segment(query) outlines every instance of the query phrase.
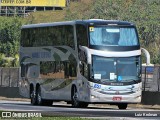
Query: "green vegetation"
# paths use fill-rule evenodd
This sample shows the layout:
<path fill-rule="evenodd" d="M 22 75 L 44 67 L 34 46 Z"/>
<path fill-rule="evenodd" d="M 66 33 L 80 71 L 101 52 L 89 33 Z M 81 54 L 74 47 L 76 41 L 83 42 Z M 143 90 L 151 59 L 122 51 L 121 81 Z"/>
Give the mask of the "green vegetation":
<path fill-rule="evenodd" d="M 81 0 L 81 2 L 71 2 L 70 6 L 66 8 L 63 9 L 65 10 L 53 11 L 47 11 L 43 12 L 43 11 L 31 13 L 30 14 L 29 16 L 25 18 L 1 17 L 0 18 L 1 23 L 0 24 L 0 66 L 17 66 L 18 57 L 14 57 L 18 54 L 19 45 L 20 33 L 20 26 L 23 24 L 40 23 L 49 22 L 64 21 L 82 19 L 98 18 L 103 19 L 109 19 L 122 20 L 129 21 L 135 23 L 138 29 L 141 45 L 149 51 L 151 55 L 151 62 L 156 64 L 160 64 L 160 24 L 159 20 L 160 6 L 160 0 Z M 7 60 L 9 59 L 3 59 L 6 57 L 12 57 L 17 59 Z"/>
<path fill-rule="evenodd" d="M 18 61 L 19 57 L 18 56 L 19 52 L 19 48 L 20 32 L 20 28 L 22 24 L 23 20 L 23 19 L 18 18 L 14 17 L 16 18 L 4 17 L 0 17 L 0 66 L 3 67 L 18 66 Z"/>

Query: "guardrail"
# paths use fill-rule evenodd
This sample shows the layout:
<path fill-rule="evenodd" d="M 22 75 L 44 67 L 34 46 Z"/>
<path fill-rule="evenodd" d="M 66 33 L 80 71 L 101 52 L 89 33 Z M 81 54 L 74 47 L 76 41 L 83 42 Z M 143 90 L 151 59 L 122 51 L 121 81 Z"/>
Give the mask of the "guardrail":
<path fill-rule="evenodd" d="M 58 9 L 59 11 L 60 7 L 7 7 L 9 6 L 4 7 L 0 6 L 0 16 L 21 16 L 25 17 L 29 15 L 31 13 L 29 12 L 43 11 L 50 10 L 54 10 Z"/>
<path fill-rule="evenodd" d="M 158 92 L 156 91 L 160 92 L 160 66 L 156 65 L 157 66 L 143 66 L 142 69 L 142 79 L 143 91 L 153 91 Z"/>

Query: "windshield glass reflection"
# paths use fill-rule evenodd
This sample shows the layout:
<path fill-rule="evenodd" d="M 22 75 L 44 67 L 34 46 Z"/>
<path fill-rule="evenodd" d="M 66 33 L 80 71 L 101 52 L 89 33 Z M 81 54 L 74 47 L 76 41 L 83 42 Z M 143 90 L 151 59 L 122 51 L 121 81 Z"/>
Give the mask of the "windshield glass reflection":
<path fill-rule="evenodd" d="M 116 27 L 102 26 L 98 26 L 96 27 L 90 27 L 90 44 L 92 45 L 109 46 L 134 46 L 139 45 L 137 33 L 136 35 L 136 29 L 133 27 Z"/>
<path fill-rule="evenodd" d="M 92 60 L 92 64 L 91 75 L 92 79 L 96 80 L 100 80 L 102 82 L 128 82 L 141 79 L 140 78 L 140 58 L 139 56 L 135 57 L 119 58 L 110 58 L 95 56 L 93 56 Z"/>

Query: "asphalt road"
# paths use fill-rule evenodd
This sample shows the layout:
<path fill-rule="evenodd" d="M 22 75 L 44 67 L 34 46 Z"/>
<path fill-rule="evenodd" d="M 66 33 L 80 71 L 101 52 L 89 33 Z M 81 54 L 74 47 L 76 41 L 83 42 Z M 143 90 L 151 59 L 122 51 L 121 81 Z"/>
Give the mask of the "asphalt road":
<path fill-rule="evenodd" d="M 39 117 L 50 116 L 62 116 L 67 117 L 65 116 L 74 117 L 82 117 L 101 118 L 122 119 L 145 119 L 160 119 L 160 110 L 146 109 L 140 109 L 132 107 L 129 107 L 125 110 L 120 110 L 115 106 L 111 106 L 109 105 L 104 107 L 100 107 L 95 105 L 89 105 L 89 107 L 84 109 L 85 108 L 72 108 L 71 105 L 68 105 L 63 102 L 57 102 L 55 103 L 51 106 L 33 106 L 29 103 L 31 102 L 17 101 L 10 101 L 0 100 L 0 110 L 6 112 L 11 112 L 12 116 L 13 117 L 31 117 L 27 115 L 29 114 L 27 113 L 34 113 L 35 117 L 39 116 Z M 3 117 L 6 117 L 4 114 Z M 19 116 L 18 115 L 19 112 Z M 37 113 L 37 116 L 36 115 Z M 2 115 L 1 116 L 2 118 Z"/>

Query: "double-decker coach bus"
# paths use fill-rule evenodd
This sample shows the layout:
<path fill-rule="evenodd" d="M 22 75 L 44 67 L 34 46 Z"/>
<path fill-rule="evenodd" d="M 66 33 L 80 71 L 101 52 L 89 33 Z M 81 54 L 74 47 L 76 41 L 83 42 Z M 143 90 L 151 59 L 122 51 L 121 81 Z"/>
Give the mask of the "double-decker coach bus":
<path fill-rule="evenodd" d="M 87 107 L 89 103 L 105 103 L 118 105 L 118 109 L 126 109 L 129 102 L 130 103 L 137 103 L 141 102 L 141 89 L 142 85 L 141 78 L 141 50 L 137 32 L 135 25 L 129 22 L 113 20 L 107 20 L 94 19 L 90 20 L 81 20 L 65 22 L 46 23 L 26 25 L 22 26 L 21 31 L 20 55 L 21 75 L 19 84 L 20 94 L 31 99 L 31 104 L 36 105 L 52 105 L 53 101 L 65 101 L 72 104 L 75 107 Z"/>

